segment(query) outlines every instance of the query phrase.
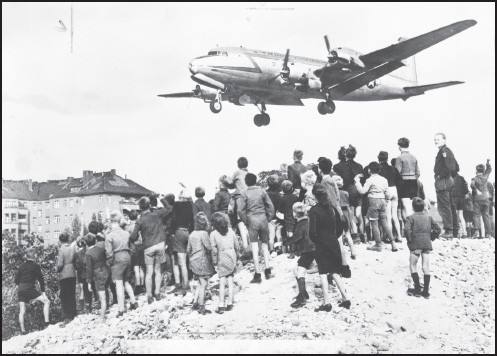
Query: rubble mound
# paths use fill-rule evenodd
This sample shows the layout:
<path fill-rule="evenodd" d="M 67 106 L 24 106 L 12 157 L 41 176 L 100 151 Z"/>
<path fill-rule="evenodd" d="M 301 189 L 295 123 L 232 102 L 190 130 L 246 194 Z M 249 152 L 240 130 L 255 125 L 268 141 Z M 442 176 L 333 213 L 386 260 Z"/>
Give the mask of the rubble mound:
<path fill-rule="evenodd" d="M 221 315 L 213 312 L 217 308 L 219 281 L 215 275 L 209 283 L 214 299 L 206 302 L 206 308 L 214 313 L 203 316 L 191 309 L 192 293 L 183 297 L 167 295 L 164 299 L 149 305 L 143 295 L 138 297 L 139 308 L 117 319 L 117 306 L 112 307 L 105 324 L 100 324 L 98 314 L 80 315 L 64 328 L 54 324 L 45 330 L 14 338 L 2 343 L 2 353 L 145 353 L 160 352 L 147 340 L 322 340 L 333 340 L 329 347 L 329 353 L 495 353 L 495 240 L 471 240 L 435 241 L 430 263 L 432 268 L 431 297 L 427 299 L 407 296 L 406 291 L 412 284 L 409 269 L 409 252 L 405 244 L 396 254 L 385 248 L 382 253 L 366 251 L 366 245 L 357 246 L 357 260 L 349 260 L 353 278 L 344 280 L 352 305 L 350 310 L 339 308 L 340 294 L 336 288 L 330 287 L 333 310 L 329 313 L 315 313 L 314 309 L 321 303 L 320 279 L 315 267 L 310 270 L 307 279 L 307 287 L 310 297 L 306 306 L 300 309 L 292 309 L 290 305 L 297 292 L 293 271 L 298 259 L 289 259 L 284 254 L 272 259 L 273 277 L 258 284 L 250 284 L 254 266 L 248 263 L 235 277 L 236 288 L 234 309 Z M 180 352 L 175 341 L 173 349 L 168 348 L 168 353 Z M 419 265 L 419 272 L 422 281 L 422 271 Z"/>

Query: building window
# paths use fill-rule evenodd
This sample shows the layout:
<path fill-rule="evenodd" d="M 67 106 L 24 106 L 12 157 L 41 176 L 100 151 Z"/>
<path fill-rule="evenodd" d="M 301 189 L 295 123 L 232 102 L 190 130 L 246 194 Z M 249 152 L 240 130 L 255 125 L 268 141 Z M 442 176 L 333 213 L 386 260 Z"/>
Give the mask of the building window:
<path fill-rule="evenodd" d="M 50 223 L 50 217 L 46 217 L 46 224 L 49 225 Z"/>
<path fill-rule="evenodd" d="M 99 203 L 103 203 L 103 196 L 101 196 L 103 195 L 99 196 Z"/>
<path fill-rule="evenodd" d="M 66 214 L 64 217 L 64 223 L 67 223 L 68 219 Z"/>
<path fill-rule="evenodd" d="M 36 225 L 36 221 L 37 221 L 36 217 L 33 217 L 33 224 Z"/>
<path fill-rule="evenodd" d="M 42 226 L 40 225 L 38 227 L 37 225 L 37 230 L 40 234 L 42 231 Z"/>
<path fill-rule="evenodd" d="M 37 203 L 35 202 L 32 203 L 33 207 L 33 211 L 34 210 L 36 209 Z"/>
<path fill-rule="evenodd" d="M 42 210 L 38 210 L 38 217 L 40 217 L 41 219 L 42 215 Z"/>
<path fill-rule="evenodd" d="M 84 222 L 84 214 L 82 211 L 80 214 L 80 221 L 83 222 Z"/>
<path fill-rule="evenodd" d="M 69 207 L 73 207 L 74 204 L 73 199 L 70 199 L 69 202 Z"/>
<path fill-rule="evenodd" d="M 73 214 L 70 214 L 70 222 L 74 221 L 73 220 Z"/>
<path fill-rule="evenodd" d="M 99 211 L 98 216 L 99 220 L 102 221 L 104 220 L 104 215 L 103 211 Z"/>
<path fill-rule="evenodd" d="M 60 216 L 56 215 L 55 217 L 54 215 L 54 223 L 56 224 L 60 223 Z"/>
<path fill-rule="evenodd" d="M 48 210 L 50 209 L 50 203 L 49 202 L 45 202 L 45 209 Z"/>
<path fill-rule="evenodd" d="M 12 221 L 13 223 L 17 222 L 17 214 L 12 214 Z"/>
<path fill-rule="evenodd" d="M 55 230 L 54 233 L 54 238 L 57 239 L 59 238 L 60 232 L 61 231 Z"/>
<path fill-rule="evenodd" d="M 5 214 L 5 218 L 3 219 L 5 219 L 5 223 L 10 223 L 10 214 Z"/>
<path fill-rule="evenodd" d="M 81 205 L 84 205 L 84 198 L 81 198 Z"/>
<path fill-rule="evenodd" d="M 11 204 L 11 201 L 5 201 L 5 206 L 6 208 L 10 208 Z"/>
<path fill-rule="evenodd" d="M 50 239 L 50 233 L 48 230 L 46 233 L 46 238 L 47 240 Z"/>
<path fill-rule="evenodd" d="M 60 204 L 58 200 L 54 201 L 54 208 L 60 208 Z"/>
<path fill-rule="evenodd" d="M 67 200 L 64 200 L 63 203 L 63 207 L 66 208 L 67 208 Z"/>

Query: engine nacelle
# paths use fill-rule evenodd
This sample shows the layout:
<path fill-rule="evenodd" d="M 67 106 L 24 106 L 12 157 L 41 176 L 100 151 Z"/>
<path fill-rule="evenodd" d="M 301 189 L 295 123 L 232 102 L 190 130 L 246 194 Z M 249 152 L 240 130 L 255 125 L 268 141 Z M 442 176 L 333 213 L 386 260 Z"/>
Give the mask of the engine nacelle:
<path fill-rule="evenodd" d="M 345 66 L 354 66 L 362 68 L 366 68 L 364 64 L 359 58 L 361 54 L 351 49 L 340 47 L 330 50 L 329 59 L 331 63 L 339 63 Z"/>
<path fill-rule="evenodd" d="M 244 94 L 239 97 L 238 101 L 240 105 L 255 104 L 255 100 L 253 98 L 246 94 Z"/>

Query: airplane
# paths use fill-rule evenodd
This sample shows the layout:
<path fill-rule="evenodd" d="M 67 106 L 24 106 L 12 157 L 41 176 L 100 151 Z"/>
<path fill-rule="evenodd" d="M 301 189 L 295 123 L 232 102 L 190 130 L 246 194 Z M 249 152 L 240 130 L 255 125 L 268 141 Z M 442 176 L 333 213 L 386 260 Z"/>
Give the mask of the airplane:
<path fill-rule="evenodd" d="M 157 95 L 164 98 L 199 98 L 210 104 L 210 110 L 214 113 L 219 113 L 222 109 L 222 101 L 227 101 L 236 105 L 254 104 L 261 113 L 254 116 L 254 124 L 259 127 L 269 125 L 270 117 L 266 112 L 266 105 L 280 105 L 303 106 L 302 99 L 325 99 L 318 104 L 318 112 L 323 115 L 331 114 L 336 110 L 335 101 L 370 101 L 400 99 L 406 100 L 411 97 L 421 95 L 427 91 L 464 83 L 459 81 L 452 81 L 426 85 L 418 85 L 414 55 L 475 25 L 476 20 L 464 20 L 410 39 L 401 37 L 397 43 L 364 55 L 346 47 L 331 48 L 328 37 L 324 36 L 327 52 L 327 60 L 322 60 L 290 55 L 289 49 L 284 54 L 238 47 L 221 47 L 210 50 L 207 55 L 195 58 L 189 64 L 192 80 L 197 83 L 195 89 L 189 92 Z"/>

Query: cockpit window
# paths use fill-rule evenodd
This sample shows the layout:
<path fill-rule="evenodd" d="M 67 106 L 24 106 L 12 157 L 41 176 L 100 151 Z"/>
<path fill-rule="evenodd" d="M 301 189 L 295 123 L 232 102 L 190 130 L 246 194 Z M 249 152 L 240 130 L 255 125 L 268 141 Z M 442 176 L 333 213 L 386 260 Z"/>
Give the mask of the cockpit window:
<path fill-rule="evenodd" d="M 207 55 L 212 56 L 228 56 L 228 53 L 224 51 L 211 51 L 207 53 L 209 54 Z"/>

